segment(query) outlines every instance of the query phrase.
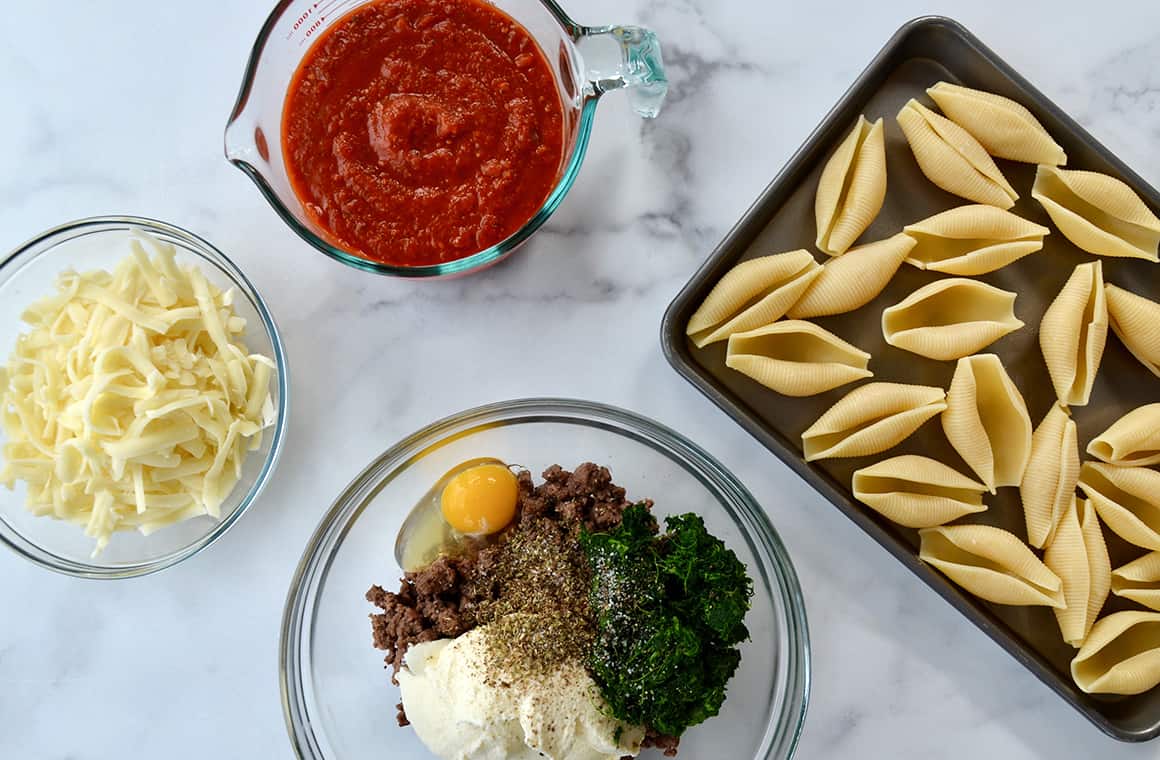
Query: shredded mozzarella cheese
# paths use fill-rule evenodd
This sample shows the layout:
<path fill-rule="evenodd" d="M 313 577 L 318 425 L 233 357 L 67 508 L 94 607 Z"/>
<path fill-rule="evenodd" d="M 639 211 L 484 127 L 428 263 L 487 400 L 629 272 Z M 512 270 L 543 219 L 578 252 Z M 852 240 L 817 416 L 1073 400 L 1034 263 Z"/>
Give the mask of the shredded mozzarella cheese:
<path fill-rule="evenodd" d="M 27 483 L 27 507 L 32 513 L 77 523 L 96 541 L 94 557 L 102 551 L 115 531 L 136 529 L 145 535 L 172 523 L 203 515 L 221 519 L 221 507 L 239 480 L 247 453 L 261 448 L 262 431 L 275 423 L 270 384 L 277 367 L 269 357 L 249 353 L 242 339 L 247 322 L 235 314 L 233 290 L 218 290 L 196 267 L 179 267 L 173 246 L 140 232 L 130 239 L 130 254 L 110 273 L 65 271 L 58 277 L 57 293 L 33 304 L 21 315 L 31 331 L 20 335 L 7 367 L 0 367 L 0 429 L 4 434 L 0 483 L 12 489 L 18 480 Z"/>

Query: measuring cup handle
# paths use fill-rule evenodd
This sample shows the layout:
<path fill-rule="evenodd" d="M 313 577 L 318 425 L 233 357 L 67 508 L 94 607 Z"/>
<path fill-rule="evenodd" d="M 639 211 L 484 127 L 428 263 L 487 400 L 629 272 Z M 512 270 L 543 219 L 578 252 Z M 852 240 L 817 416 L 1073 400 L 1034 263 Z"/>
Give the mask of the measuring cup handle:
<path fill-rule="evenodd" d="M 612 90 L 626 89 L 634 111 L 644 118 L 655 118 L 659 113 L 668 89 L 668 83 L 663 64 L 660 42 L 652 31 L 638 26 L 608 26 L 604 27 L 586 27 L 578 30 L 577 46 L 585 62 L 588 91 L 594 98 Z"/>

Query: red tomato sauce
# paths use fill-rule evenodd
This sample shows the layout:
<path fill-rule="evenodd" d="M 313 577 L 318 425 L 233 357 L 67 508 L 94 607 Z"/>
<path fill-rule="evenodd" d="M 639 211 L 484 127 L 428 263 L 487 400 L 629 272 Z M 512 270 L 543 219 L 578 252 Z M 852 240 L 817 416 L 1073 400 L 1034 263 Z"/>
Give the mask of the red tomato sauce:
<path fill-rule="evenodd" d="M 430 265 L 458 259 L 490 247 L 513 234 L 538 211 L 557 182 L 564 149 L 562 104 L 553 72 L 537 43 L 521 25 L 483 0 L 382 0 L 358 8 L 326 31 L 305 56 L 291 82 L 284 105 L 282 142 L 290 183 L 311 218 L 340 246 L 375 261 L 402 266 Z"/>

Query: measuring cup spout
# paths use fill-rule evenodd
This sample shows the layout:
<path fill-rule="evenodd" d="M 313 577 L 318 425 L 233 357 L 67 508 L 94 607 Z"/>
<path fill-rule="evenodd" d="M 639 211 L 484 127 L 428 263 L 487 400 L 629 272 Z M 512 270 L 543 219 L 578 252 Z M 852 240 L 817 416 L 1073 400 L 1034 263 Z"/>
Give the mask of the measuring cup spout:
<path fill-rule="evenodd" d="M 268 145 L 264 133 L 261 128 L 250 123 L 245 123 L 241 120 L 234 120 L 227 126 L 224 137 L 224 152 L 227 159 L 236 164 L 245 163 L 253 165 L 258 157 L 264 161 L 268 161 L 269 157 Z"/>

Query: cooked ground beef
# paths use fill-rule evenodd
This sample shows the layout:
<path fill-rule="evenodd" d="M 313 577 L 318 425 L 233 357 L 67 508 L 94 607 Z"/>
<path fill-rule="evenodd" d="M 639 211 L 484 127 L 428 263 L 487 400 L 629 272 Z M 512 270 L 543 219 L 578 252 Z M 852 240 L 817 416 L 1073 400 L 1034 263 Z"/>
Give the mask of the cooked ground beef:
<path fill-rule="evenodd" d="M 642 750 L 650 748 L 654 748 L 661 752 L 668 757 L 675 757 L 678 753 L 679 737 L 662 735 L 654 733 L 651 729 L 647 729 L 645 737 L 641 745 Z M 634 756 L 626 755 L 620 760 L 635 760 Z"/>
<path fill-rule="evenodd" d="M 398 593 L 387 592 L 379 586 L 372 586 L 365 598 L 382 611 L 371 615 L 374 646 L 386 651 L 385 663 L 392 668 L 393 683 L 409 646 L 416 643 L 456 637 L 476 627 L 500 599 L 503 589 L 499 577 L 504 543 L 524 530 L 530 535 L 543 532 L 543 521 L 555 522 L 574 538 L 583 528 L 593 532 L 609 531 L 620 524 L 623 511 L 630 505 L 624 489 L 613 483 L 608 468 L 585 462 L 570 472 L 555 464 L 543 472 L 543 484 L 534 486 L 530 472 L 522 471 L 518 477 L 517 522 L 493 544 L 461 557 L 441 557 L 421 570 L 404 574 Z M 654 747 L 675 756 L 678 738 L 650 734 L 645 740 L 645 747 Z M 409 724 L 401 703 L 396 716 L 400 726 Z"/>
<path fill-rule="evenodd" d="M 541 517 L 554 518 L 571 525 L 574 532 L 578 534 L 581 526 L 593 532 L 604 532 L 619 526 L 622 512 L 631 504 L 626 499 L 626 490 L 613 484 L 608 468 L 589 463 L 582 464 L 570 472 L 555 464 L 543 472 L 544 484 L 533 486 L 530 473 L 522 472 L 519 478 L 519 520 Z"/>
<path fill-rule="evenodd" d="M 367 592 L 366 599 L 381 609 L 381 613 L 371 615 L 374 646 L 387 652 L 386 662 L 393 667 L 392 680 L 402 665 L 405 652 L 411 644 L 458 636 L 476 626 L 472 610 L 479 600 L 470 596 L 475 585 L 468 583 L 477 565 L 477 558 L 459 558 L 441 557 L 421 571 L 406 574 L 397 593 L 388 592 L 376 585 Z"/>
<path fill-rule="evenodd" d="M 642 744 L 642 748 L 655 748 L 660 751 L 662 751 L 665 756 L 672 757 L 677 755 L 680 738 L 675 736 L 669 736 L 658 734 L 649 729 Z"/>

